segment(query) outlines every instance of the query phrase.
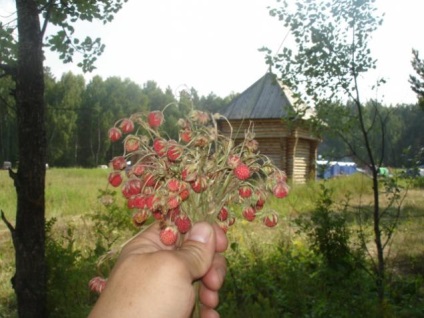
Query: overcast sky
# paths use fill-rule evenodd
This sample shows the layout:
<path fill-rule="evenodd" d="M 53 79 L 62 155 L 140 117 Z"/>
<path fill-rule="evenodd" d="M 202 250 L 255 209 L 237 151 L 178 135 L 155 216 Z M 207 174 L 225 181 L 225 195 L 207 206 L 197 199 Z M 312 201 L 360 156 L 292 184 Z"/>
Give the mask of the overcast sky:
<path fill-rule="evenodd" d="M 93 24 L 80 27 L 77 32 L 78 36 L 88 34 L 94 37 L 101 37 L 107 49 L 97 62 L 97 70 L 85 77 L 89 80 L 93 75 L 100 75 L 105 79 L 111 76 L 128 78 L 141 85 L 150 80 L 156 81 L 161 88 L 170 87 L 176 91 L 183 85 L 195 88 L 202 96 L 212 92 L 219 96 L 224 97 L 233 92 L 241 92 L 252 84 L 267 71 L 263 53 L 257 51 L 259 47 L 266 46 L 276 52 L 280 46 L 287 32 L 277 19 L 269 16 L 267 6 L 276 7 L 277 0 L 130 0 L 118 14 L 113 22 L 107 25 Z M 363 93 L 365 98 L 378 98 L 386 104 L 415 103 L 417 98 L 410 88 L 408 79 L 413 70 L 411 66 L 412 48 L 418 49 L 424 58 L 424 41 L 422 19 L 424 8 L 424 0 L 377 0 L 378 9 L 386 14 L 383 26 L 374 34 L 371 46 L 373 57 L 378 58 L 378 69 L 363 79 L 365 87 Z M 70 70 L 75 73 L 81 73 L 74 65 L 62 65 L 53 54 L 48 54 L 46 65 L 51 67 L 55 76 L 59 77 L 65 72 Z M 374 84 L 379 76 L 387 79 L 387 84 L 377 92 L 372 92 L 366 88 Z M 289 36 L 283 45 L 291 45 Z M 13 2 L 10 0 L 0 0 L 2 4 Z"/>

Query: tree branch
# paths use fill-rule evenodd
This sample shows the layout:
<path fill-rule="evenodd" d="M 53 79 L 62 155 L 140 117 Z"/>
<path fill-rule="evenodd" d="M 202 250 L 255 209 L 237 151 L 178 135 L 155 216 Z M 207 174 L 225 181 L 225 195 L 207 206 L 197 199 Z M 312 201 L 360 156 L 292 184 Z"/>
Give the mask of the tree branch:
<path fill-rule="evenodd" d="M 8 221 L 2 209 L 1 211 L 1 218 L 11 233 L 12 235 L 12 239 L 14 239 L 15 233 L 15 229 L 12 224 Z"/>

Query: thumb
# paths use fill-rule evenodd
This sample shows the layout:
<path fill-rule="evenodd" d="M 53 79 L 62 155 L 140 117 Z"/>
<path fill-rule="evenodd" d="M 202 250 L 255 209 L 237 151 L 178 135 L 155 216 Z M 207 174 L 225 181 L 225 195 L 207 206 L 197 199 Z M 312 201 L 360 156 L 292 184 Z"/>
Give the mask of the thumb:
<path fill-rule="evenodd" d="M 216 235 L 212 225 L 207 222 L 200 222 L 194 224 L 191 230 L 186 235 L 182 245 L 178 252 L 184 261 L 193 281 L 205 275 L 211 266 L 214 255 L 216 251 Z"/>

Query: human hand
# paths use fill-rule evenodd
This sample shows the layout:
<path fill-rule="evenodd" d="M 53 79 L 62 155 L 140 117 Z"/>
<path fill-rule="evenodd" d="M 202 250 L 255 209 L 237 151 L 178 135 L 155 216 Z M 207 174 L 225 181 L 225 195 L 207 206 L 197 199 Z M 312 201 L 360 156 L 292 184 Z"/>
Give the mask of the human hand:
<path fill-rule="evenodd" d="M 137 236 L 124 247 L 112 272 L 105 288 L 88 318 L 135 317 L 151 318 L 190 317 L 196 298 L 196 292 L 192 282 L 200 279 L 199 299 L 202 305 L 201 310 L 201 317 L 206 318 L 220 317 L 214 309 L 219 303 L 218 292 L 223 283 L 226 272 L 226 260 L 220 253 L 226 250 L 228 243 L 225 233 L 216 224 L 212 225 L 206 222 L 200 222 L 193 225 L 192 229 L 185 235 L 184 241 L 179 249 L 174 246 L 166 246 L 159 241 L 159 223 L 155 224 Z"/>

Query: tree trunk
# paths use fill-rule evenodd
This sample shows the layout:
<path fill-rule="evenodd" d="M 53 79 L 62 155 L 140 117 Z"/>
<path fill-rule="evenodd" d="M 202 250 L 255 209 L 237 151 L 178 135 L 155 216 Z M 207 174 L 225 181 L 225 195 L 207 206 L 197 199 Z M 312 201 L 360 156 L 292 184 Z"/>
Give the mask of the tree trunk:
<path fill-rule="evenodd" d="M 17 297 L 19 317 L 47 317 L 46 303 L 46 273 L 45 250 L 45 175 L 46 145 L 44 91 L 42 38 L 36 0 L 16 0 L 19 39 L 17 72 L 16 77 L 16 96 L 18 131 L 19 163 L 17 174 L 11 173 L 14 180 L 17 193 L 17 205 L 16 224 L 13 233 L 13 242 L 15 247 L 16 271 L 13 283 Z"/>

